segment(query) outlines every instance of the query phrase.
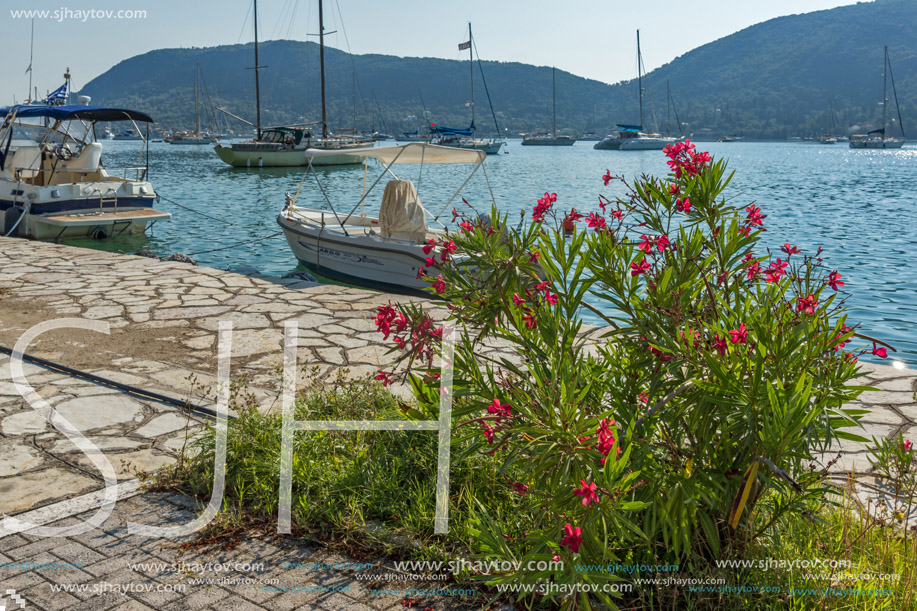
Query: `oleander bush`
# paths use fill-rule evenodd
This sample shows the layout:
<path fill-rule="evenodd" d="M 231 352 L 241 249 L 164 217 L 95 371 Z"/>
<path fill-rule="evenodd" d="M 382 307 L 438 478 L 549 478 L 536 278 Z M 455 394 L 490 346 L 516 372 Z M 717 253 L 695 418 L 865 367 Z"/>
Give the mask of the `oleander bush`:
<path fill-rule="evenodd" d="M 600 195 L 594 213 L 560 210 L 557 194 L 545 193 L 532 212 L 530 224 L 516 227 L 496 209 L 488 216 L 452 211 L 461 230 L 425 246 L 431 290 L 445 300 L 458 335 L 454 361 L 454 438 L 461 455 L 480 454 L 496 457 L 502 468 L 492 484 L 520 495 L 523 511 L 510 529 L 480 501 L 470 532 L 481 557 L 522 561 L 561 560 L 563 568 L 487 575 L 489 585 L 555 583 L 567 589 L 547 596 L 569 609 L 590 608 L 596 600 L 613 607 L 619 576 L 602 566 L 675 564 L 697 570 L 728 554 L 738 554 L 774 532 L 786 517 L 811 516 L 812 507 L 832 499 L 832 489 L 814 463 L 835 439 L 867 441 L 850 431 L 864 412 L 843 406 L 866 388 L 856 385 L 858 357 L 866 352 L 885 357 L 885 348 L 867 340 L 845 314 L 840 272 L 826 268 L 820 251 L 807 254 L 787 242 L 776 254 L 761 247 L 766 216 L 754 201 L 737 205 L 725 192 L 732 176 L 724 163 L 681 143 L 665 149 L 671 171 L 665 178 L 644 176 L 631 183 L 606 172 L 603 186 L 618 185 L 623 196 Z M 418 405 L 403 410 L 413 418 L 438 418 L 440 399 L 438 356 L 444 329 L 419 305 L 379 307 L 377 328 L 403 355 L 398 368 L 377 375 L 384 385 L 400 378 L 411 382 Z M 603 322 L 601 329 L 583 326 L 584 311 Z M 499 357 L 484 348 L 495 340 L 505 346 Z"/>

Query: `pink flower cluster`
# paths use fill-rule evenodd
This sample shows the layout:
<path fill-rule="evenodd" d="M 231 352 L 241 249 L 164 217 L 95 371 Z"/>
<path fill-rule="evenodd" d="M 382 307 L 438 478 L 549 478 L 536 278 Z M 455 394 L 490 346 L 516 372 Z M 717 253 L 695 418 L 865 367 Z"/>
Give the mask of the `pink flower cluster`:
<path fill-rule="evenodd" d="M 553 205 L 557 200 L 557 193 L 548 193 L 544 193 L 544 197 L 537 200 L 537 204 L 533 210 L 532 216 L 532 220 L 536 222 L 542 222 L 545 216 L 551 209 Z"/>
<path fill-rule="evenodd" d="M 667 163 L 677 178 L 698 176 L 713 160 L 707 151 L 699 153 L 694 152 L 695 145 L 686 140 L 686 141 L 668 145 L 662 152 L 670 159 Z"/>
<path fill-rule="evenodd" d="M 442 327 L 436 327 L 432 318 L 425 314 L 418 315 L 414 320 L 402 313 L 397 311 L 390 303 L 378 307 L 375 322 L 378 332 L 383 333 L 383 339 L 388 340 L 391 334 L 396 333 L 391 340 L 403 350 L 408 350 L 412 358 L 431 363 L 435 354 L 435 346 L 441 340 L 443 331 Z M 377 374 L 377 378 L 385 384 L 391 382 L 388 378 Z"/>

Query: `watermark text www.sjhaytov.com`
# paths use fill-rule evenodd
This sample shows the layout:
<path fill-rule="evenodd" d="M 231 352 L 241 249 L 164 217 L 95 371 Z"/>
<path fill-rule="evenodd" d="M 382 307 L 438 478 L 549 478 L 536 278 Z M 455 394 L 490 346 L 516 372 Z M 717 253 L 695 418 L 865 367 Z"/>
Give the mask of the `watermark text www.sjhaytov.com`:
<path fill-rule="evenodd" d="M 59 22 L 86 22 L 90 20 L 134 20 L 147 18 L 147 10 L 121 9 L 117 10 L 111 9 L 104 10 L 98 9 L 71 9 L 67 7 L 61 7 L 57 9 L 10 9 L 12 19 L 28 19 L 51 20 Z"/>

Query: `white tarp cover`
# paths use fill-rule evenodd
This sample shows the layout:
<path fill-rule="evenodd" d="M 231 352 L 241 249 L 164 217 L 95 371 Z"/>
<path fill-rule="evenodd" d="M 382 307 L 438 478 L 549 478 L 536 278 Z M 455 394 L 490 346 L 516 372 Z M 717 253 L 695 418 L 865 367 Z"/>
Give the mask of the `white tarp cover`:
<path fill-rule="evenodd" d="M 402 145 L 352 150 L 341 150 L 305 149 L 307 158 L 339 155 L 343 154 L 367 158 L 374 158 L 387 165 L 392 163 L 427 164 L 480 163 L 486 156 L 484 151 L 473 149 L 461 149 L 418 142 Z"/>
<path fill-rule="evenodd" d="M 418 243 L 426 240 L 427 226 L 425 212 L 417 194 L 414 184 L 409 180 L 392 180 L 387 183 L 384 191 L 379 218 L 379 225 L 382 236 L 412 241 Z"/>

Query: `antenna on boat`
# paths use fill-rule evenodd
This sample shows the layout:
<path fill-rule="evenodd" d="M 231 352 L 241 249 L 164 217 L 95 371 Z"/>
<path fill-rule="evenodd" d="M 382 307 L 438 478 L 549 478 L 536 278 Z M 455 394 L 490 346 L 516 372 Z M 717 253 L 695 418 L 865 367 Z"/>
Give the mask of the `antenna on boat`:
<path fill-rule="evenodd" d="M 471 124 L 472 136 L 472 142 L 474 142 L 475 136 L 475 110 L 474 87 L 474 75 L 473 52 L 473 42 L 471 22 L 468 23 L 469 35 L 469 57 L 471 89 L 471 102 L 472 120 Z"/>
<path fill-rule="evenodd" d="M 642 66 L 642 60 L 640 46 L 640 32 L 637 28 L 637 52 L 638 74 L 639 107 L 641 131 L 643 130 L 644 118 L 643 93 L 642 74 L 641 70 Z"/>

